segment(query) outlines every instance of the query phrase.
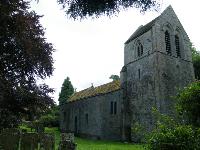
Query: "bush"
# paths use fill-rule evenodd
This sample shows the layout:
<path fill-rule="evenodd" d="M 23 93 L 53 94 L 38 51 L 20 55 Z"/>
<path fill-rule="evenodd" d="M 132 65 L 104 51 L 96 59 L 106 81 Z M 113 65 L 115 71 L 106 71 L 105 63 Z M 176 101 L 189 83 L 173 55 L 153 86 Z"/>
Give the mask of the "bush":
<path fill-rule="evenodd" d="M 183 116 L 184 119 L 182 120 L 187 120 L 187 123 L 197 127 L 200 127 L 200 81 L 196 81 L 181 91 L 179 95 L 177 97 L 177 103 L 176 108 L 178 113 Z"/>
<path fill-rule="evenodd" d="M 44 127 L 59 127 L 59 106 L 55 106 L 51 108 L 50 107 L 49 111 L 42 115 L 41 116 L 38 121 L 42 124 L 43 124 Z"/>
<path fill-rule="evenodd" d="M 58 127 L 59 125 L 59 118 L 56 116 L 54 116 L 49 114 L 47 115 L 41 116 L 41 119 L 40 117 L 39 122 L 43 124 L 43 126 L 48 127 Z"/>
<path fill-rule="evenodd" d="M 160 124 L 157 129 L 152 132 L 149 137 L 148 144 L 147 148 L 151 150 L 193 150 L 197 149 L 196 150 L 200 148 L 199 146 L 200 134 L 199 130 L 195 130 L 191 127 L 193 126 L 180 125 L 176 126 L 173 128 L 169 128 L 166 126 L 162 124 Z"/>
<path fill-rule="evenodd" d="M 200 82 L 198 81 L 197 81 L 185 88 L 178 94 L 177 99 L 176 109 L 177 113 L 176 120 L 175 120 L 170 117 L 166 115 L 161 114 L 156 110 L 154 110 L 155 114 L 155 118 L 156 116 L 158 121 L 157 124 L 157 128 L 149 135 L 147 148 L 151 150 L 199 150 L 200 148 L 200 94 Z"/>

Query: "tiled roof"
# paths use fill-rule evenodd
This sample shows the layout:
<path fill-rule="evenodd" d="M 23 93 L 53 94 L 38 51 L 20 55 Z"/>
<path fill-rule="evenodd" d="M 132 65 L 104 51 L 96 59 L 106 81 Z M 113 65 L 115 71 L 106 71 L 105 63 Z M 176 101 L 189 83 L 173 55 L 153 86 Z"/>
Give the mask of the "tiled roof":
<path fill-rule="evenodd" d="M 159 17 L 156 18 L 150 22 L 145 25 L 138 28 L 129 38 L 125 43 L 126 44 L 127 44 L 131 41 L 143 34 L 151 29 L 155 22 L 158 18 Z"/>
<path fill-rule="evenodd" d="M 95 96 L 97 95 L 104 94 L 115 91 L 120 89 L 120 81 L 118 80 L 111 82 L 97 87 L 93 87 L 93 86 L 89 88 L 83 90 L 75 93 L 69 98 L 68 102 L 70 102 L 82 99 L 89 97 Z"/>

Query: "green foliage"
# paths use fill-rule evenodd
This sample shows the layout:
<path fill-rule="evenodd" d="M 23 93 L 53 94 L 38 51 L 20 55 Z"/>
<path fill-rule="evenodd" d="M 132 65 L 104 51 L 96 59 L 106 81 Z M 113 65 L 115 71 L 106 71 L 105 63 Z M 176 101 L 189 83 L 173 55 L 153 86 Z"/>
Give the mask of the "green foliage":
<path fill-rule="evenodd" d="M 61 92 L 59 94 L 59 100 L 58 98 L 59 104 L 61 104 L 65 103 L 70 96 L 74 93 L 74 89 L 69 77 L 67 77 L 64 81 L 61 88 Z"/>
<path fill-rule="evenodd" d="M 46 85 L 37 85 L 36 80 L 40 79 L 44 79 L 52 75 L 53 69 L 53 63 L 52 54 L 54 50 L 51 43 L 46 42 L 44 35 L 44 30 L 39 21 L 41 17 L 34 12 L 29 10 L 29 2 L 22 0 L 4 0 L 0 2 L 0 11 L 1 9 L 0 18 L 0 85 L 0 127 L 10 127 L 15 126 L 21 121 L 22 117 L 26 114 L 36 115 L 41 112 L 45 111 L 48 107 L 54 103 L 52 98 L 48 94 L 54 91 Z M 4 115 L 7 113 L 8 116 Z"/>
<path fill-rule="evenodd" d="M 58 3 L 62 5 L 66 10 L 66 14 L 75 19 L 79 18 L 83 19 L 84 18 L 91 17 L 95 16 L 96 17 L 103 15 L 111 16 L 117 13 L 123 9 L 126 9 L 132 7 L 140 8 L 143 12 L 153 7 L 158 6 L 159 6 L 157 0 L 58 0 Z"/>
<path fill-rule="evenodd" d="M 157 109 L 153 107 L 152 110 L 153 115 L 156 121 L 156 123 L 158 126 L 163 125 L 164 125 L 168 128 L 172 128 L 178 125 L 180 123 L 176 122 L 179 120 L 176 120 L 173 118 L 165 114 L 161 114 Z"/>
<path fill-rule="evenodd" d="M 195 77 L 196 79 L 200 80 L 200 52 L 196 50 L 196 49 L 191 43 L 192 56 L 192 60 L 194 69 Z"/>
<path fill-rule="evenodd" d="M 161 114 L 154 108 L 153 111 L 153 113 L 157 121 L 156 126 L 156 127 L 151 133 L 147 135 L 147 148 L 151 150 L 162 150 L 160 149 L 169 150 L 191 150 L 198 149 L 199 147 L 199 135 L 200 135 L 198 131 L 190 125 L 182 125 L 177 121 L 179 120 L 175 120 L 167 115 Z"/>
<path fill-rule="evenodd" d="M 157 127 L 157 129 L 152 132 L 149 137 L 147 148 L 151 150 L 163 150 L 161 149 L 168 150 L 192 150 L 199 149 L 199 136 L 200 134 L 196 132 L 195 131 L 191 126 L 182 125 L 174 126 L 173 128 L 169 128 L 167 125 L 163 124 L 159 124 Z"/>
<path fill-rule="evenodd" d="M 140 142 L 144 139 L 143 138 L 145 134 L 146 133 L 145 128 L 144 126 L 137 122 L 136 122 L 132 124 L 131 129 L 131 134 L 135 135 L 134 136 L 134 141 L 133 142 L 139 143 Z"/>
<path fill-rule="evenodd" d="M 177 99 L 176 109 L 178 113 L 176 118 L 177 120 L 175 120 L 169 116 L 160 114 L 155 108 L 153 111 L 155 116 L 157 120 L 157 125 L 155 130 L 151 133 L 147 139 L 148 143 L 148 149 L 153 150 L 158 150 L 162 149 L 169 150 L 195 150 L 200 149 L 200 115 L 200 82 L 198 81 L 197 81 L 185 88 L 178 94 Z M 179 120 L 177 118 L 181 118 L 181 120 Z M 186 122 L 189 125 L 185 125 Z"/>
<path fill-rule="evenodd" d="M 180 115 L 187 118 L 183 118 L 187 120 L 189 124 L 191 124 L 197 127 L 200 127 L 200 81 L 198 81 L 191 84 L 187 87 L 182 90 L 177 97 L 177 103 L 176 108 Z"/>
<path fill-rule="evenodd" d="M 112 81 L 120 80 L 120 77 L 117 75 L 112 75 L 108 78 L 110 79 L 114 80 Z"/>
<path fill-rule="evenodd" d="M 39 121 L 42 125 L 43 124 L 44 127 L 59 127 L 59 107 L 57 106 L 55 106 L 52 108 L 46 113 L 40 117 Z"/>

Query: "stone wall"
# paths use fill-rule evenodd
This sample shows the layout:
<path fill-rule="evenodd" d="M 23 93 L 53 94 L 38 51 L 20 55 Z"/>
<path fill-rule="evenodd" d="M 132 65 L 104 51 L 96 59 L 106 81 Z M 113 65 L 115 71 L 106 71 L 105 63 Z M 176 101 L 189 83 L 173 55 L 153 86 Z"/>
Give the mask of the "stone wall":
<path fill-rule="evenodd" d="M 129 113 L 123 110 L 123 114 L 125 115 L 124 127 L 125 126 L 130 129 L 135 123 L 139 123 L 148 131 L 152 130 L 154 126 L 154 121 L 152 113 L 152 107 L 156 107 L 161 113 L 170 114 L 170 115 L 174 114 L 174 102 L 172 97 L 176 95 L 179 89 L 181 89 L 186 86 L 194 80 L 194 72 L 191 60 L 191 51 L 189 45 L 189 39 L 186 33 L 177 17 L 171 7 L 168 7 L 156 20 L 154 24 L 151 29 L 135 39 L 125 45 L 125 51 L 124 49 L 125 57 L 125 70 L 122 69 L 121 76 L 123 81 L 121 81 L 123 89 L 127 90 L 123 92 L 123 98 L 124 110 L 129 110 Z M 167 54 L 166 50 L 165 39 L 165 31 L 169 29 L 170 35 L 171 54 Z M 177 57 L 175 42 L 175 35 L 179 34 L 180 40 L 180 49 L 181 57 Z M 143 55 L 139 57 L 137 55 L 137 48 L 134 47 L 139 40 L 143 45 Z M 132 139 L 133 141 L 137 139 L 136 135 L 132 134 Z"/>
<path fill-rule="evenodd" d="M 83 137 L 87 137 L 97 139 L 105 139 L 120 140 L 121 138 L 121 96 L 121 91 L 119 90 L 113 92 L 101 95 L 91 97 L 73 102 L 70 102 L 66 104 L 61 106 L 61 129 L 65 132 L 73 132 L 78 135 Z M 117 114 L 110 114 L 111 105 L 111 101 L 116 102 L 117 102 Z"/>

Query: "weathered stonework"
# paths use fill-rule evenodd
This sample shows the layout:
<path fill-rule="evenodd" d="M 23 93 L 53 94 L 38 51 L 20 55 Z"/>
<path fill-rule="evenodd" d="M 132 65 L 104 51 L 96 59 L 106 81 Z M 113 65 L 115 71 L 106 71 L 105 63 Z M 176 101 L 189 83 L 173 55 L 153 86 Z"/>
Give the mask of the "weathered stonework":
<path fill-rule="evenodd" d="M 84 98 L 80 100 L 69 102 L 61 106 L 61 129 L 71 132 L 74 132 L 87 137 L 91 137 L 99 139 L 126 140 L 138 141 L 137 135 L 130 131 L 135 124 L 139 124 L 144 127 L 147 131 L 151 131 L 155 124 L 154 118 L 152 114 L 152 107 L 156 108 L 162 113 L 170 115 L 174 115 L 174 102 L 172 96 L 176 95 L 178 90 L 186 86 L 194 80 L 194 73 L 191 56 L 190 43 L 189 38 L 173 10 L 170 5 L 162 14 L 144 26 L 140 26 L 125 43 L 124 52 L 124 65 L 120 73 L 120 89 L 116 91 L 111 92 Z M 110 103 L 113 99 L 117 102 L 117 115 L 110 115 Z M 89 124 L 85 125 L 84 113 L 89 115 Z M 75 125 L 75 117 L 78 123 L 79 124 Z"/>
<path fill-rule="evenodd" d="M 84 137 L 89 137 L 95 139 L 113 139 L 117 140 L 121 139 L 120 127 L 121 117 L 121 111 L 120 107 L 121 103 L 120 90 L 114 92 L 101 95 L 88 98 L 84 99 L 74 102 L 67 103 L 61 107 L 62 111 L 68 114 L 64 120 L 64 114 L 65 113 L 61 113 L 61 119 L 61 129 L 65 132 L 74 132 L 76 136 L 77 135 Z M 110 114 L 110 104 L 114 99 L 117 103 L 117 114 Z M 88 120 L 86 120 L 86 114 L 88 114 Z"/>

